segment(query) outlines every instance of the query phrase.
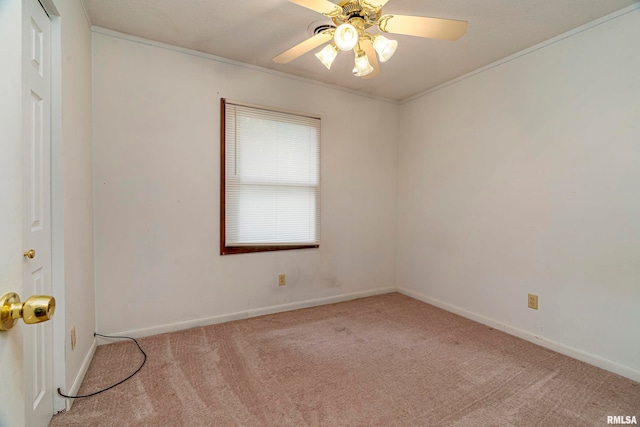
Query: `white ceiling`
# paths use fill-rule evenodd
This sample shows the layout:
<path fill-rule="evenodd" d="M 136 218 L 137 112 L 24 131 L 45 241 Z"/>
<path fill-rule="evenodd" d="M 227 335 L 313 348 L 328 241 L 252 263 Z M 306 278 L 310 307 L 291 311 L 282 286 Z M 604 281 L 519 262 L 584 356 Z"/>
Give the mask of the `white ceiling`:
<path fill-rule="evenodd" d="M 309 37 L 308 28 L 311 23 L 328 19 L 317 13 L 284 0 L 83 0 L 92 25 L 176 46 L 195 50 L 257 66 L 279 71 L 393 100 L 405 99 L 632 4 L 639 0 L 390 0 L 383 9 L 383 13 L 414 15 L 465 20 L 469 22 L 468 31 L 460 40 L 454 42 L 399 35 L 390 37 L 399 41 L 398 50 L 392 59 L 381 65 L 380 75 L 366 81 L 351 75 L 353 56 L 346 52 L 340 52 L 331 70 L 327 70 L 313 54 L 318 48 L 287 64 L 275 64 L 272 58 Z"/>

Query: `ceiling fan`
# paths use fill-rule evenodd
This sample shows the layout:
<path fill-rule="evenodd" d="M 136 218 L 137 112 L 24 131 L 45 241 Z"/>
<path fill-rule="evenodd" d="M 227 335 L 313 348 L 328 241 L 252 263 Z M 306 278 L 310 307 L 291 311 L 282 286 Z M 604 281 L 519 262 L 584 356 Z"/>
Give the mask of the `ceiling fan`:
<path fill-rule="evenodd" d="M 365 30 L 376 26 L 381 32 L 456 41 L 467 31 L 467 21 L 404 15 L 382 14 L 382 8 L 389 0 L 343 0 L 338 4 L 325 0 L 288 0 L 291 2 L 315 11 L 331 18 L 336 27 L 325 28 L 313 36 L 273 58 L 274 62 L 283 64 L 291 61 L 319 46 L 334 39 L 315 55 L 329 70 L 340 49 L 346 51 L 353 50 L 355 58 L 354 75 L 365 79 L 373 77 L 379 73 L 378 57 L 380 62 L 385 62 L 393 56 L 397 47 L 397 41 L 388 39 L 380 34 L 370 34 Z"/>

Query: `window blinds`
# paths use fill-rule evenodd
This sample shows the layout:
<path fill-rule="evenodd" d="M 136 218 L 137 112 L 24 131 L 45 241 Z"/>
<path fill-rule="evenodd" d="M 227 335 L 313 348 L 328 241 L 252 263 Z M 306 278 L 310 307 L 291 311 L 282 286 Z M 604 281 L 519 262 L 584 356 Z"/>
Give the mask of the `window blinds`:
<path fill-rule="evenodd" d="M 227 246 L 296 245 L 318 245 L 320 236 L 320 119 L 297 114 L 238 104 L 226 100 L 225 113 L 225 237 Z"/>

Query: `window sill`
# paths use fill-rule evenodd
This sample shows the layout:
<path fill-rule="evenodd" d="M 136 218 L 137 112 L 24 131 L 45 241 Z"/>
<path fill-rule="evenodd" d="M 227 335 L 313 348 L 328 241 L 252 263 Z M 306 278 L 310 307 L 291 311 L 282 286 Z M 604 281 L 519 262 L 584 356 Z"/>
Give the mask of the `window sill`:
<path fill-rule="evenodd" d="M 221 248 L 220 255 L 225 255 L 247 253 L 267 252 L 288 250 L 303 249 L 315 249 L 319 248 L 319 245 L 295 245 L 279 246 L 273 245 L 275 246 L 251 246 L 231 247 L 225 246 Z"/>

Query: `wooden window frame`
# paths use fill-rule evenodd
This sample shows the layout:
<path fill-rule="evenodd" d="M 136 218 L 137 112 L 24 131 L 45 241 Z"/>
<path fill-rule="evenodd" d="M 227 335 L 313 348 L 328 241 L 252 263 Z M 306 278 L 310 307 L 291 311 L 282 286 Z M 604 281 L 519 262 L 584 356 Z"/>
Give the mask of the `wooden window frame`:
<path fill-rule="evenodd" d="M 226 246 L 226 199 L 225 197 L 226 181 L 225 150 L 226 128 L 226 104 L 227 102 L 225 98 L 221 98 L 220 101 L 220 151 L 220 245 L 220 255 L 266 252 L 303 249 L 315 249 L 319 248 L 319 244 L 290 245 L 267 245 L 245 246 Z M 273 110 L 278 111 L 275 107 Z"/>

